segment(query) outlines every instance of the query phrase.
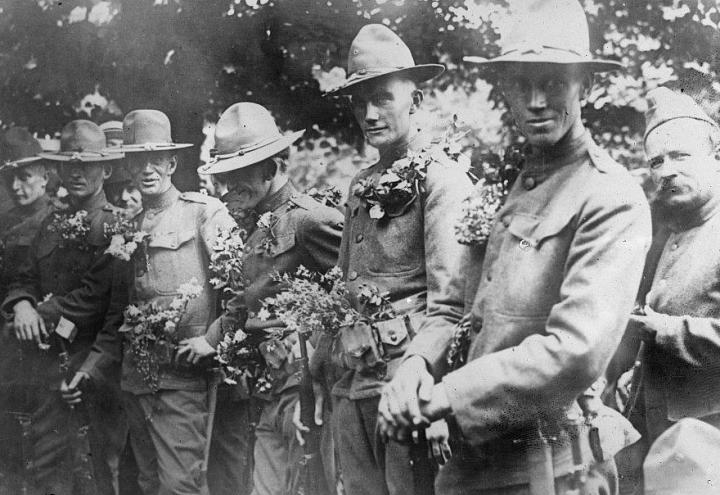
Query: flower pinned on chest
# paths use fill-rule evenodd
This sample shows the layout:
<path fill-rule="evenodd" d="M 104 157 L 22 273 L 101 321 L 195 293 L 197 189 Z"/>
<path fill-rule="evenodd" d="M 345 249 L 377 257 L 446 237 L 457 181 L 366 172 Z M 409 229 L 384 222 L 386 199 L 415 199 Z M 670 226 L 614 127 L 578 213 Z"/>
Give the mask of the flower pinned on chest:
<path fill-rule="evenodd" d="M 209 281 L 213 288 L 235 295 L 239 294 L 245 286 L 245 280 L 243 266 L 245 251 L 246 231 L 237 226 L 227 229 L 218 229 L 218 234 L 210 256 L 209 270 L 212 276 Z"/>
<path fill-rule="evenodd" d="M 83 250 L 88 250 L 89 246 L 87 242 L 88 235 L 90 231 L 90 223 L 87 218 L 88 214 L 87 210 L 78 210 L 74 212 L 55 212 L 51 222 L 48 227 L 48 231 L 56 233 L 60 236 L 59 241 L 60 247 L 71 247 Z"/>
<path fill-rule="evenodd" d="M 277 241 L 273 228 L 277 223 L 280 218 L 272 212 L 266 212 L 260 216 L 257 222 L 257 228 L 265 233 L 265 238 L 262 243 L 262 246 L 267 254 L 271 254 L 273 248 Z"/>
<path fill-rule="evenodd" d="M 105 253 L 124 261 L 130 261 L 134 255 L 138 252 L 146 253 L 147 244 L 149 239 L 149 234 L 137 228 L 136 223 L 127 218 L 121 213 L 115 213 L 115 221 L 110 224 L 105 224 L 104 229 L 105 236 L 111 242 Z"/>

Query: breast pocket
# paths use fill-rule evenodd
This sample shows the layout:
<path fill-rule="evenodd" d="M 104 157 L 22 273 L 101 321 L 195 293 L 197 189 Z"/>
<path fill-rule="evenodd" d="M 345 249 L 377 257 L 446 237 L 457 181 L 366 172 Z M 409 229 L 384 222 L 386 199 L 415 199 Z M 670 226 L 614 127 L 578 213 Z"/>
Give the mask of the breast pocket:
<path fill-rule="evenodd" d="M 365 252 L 364 258 L 368 264 L 368 271 L 374 275 L 389 276 L 402 276 L 410 274 L 420 269 L 424 262 L 424 243 L 422 209 L 419 201 L 415 201 L 402 216 L 377 220 L 367 219 L 368 224 L 364 223 L 358 226 L 363 229 L 355 229 L 349 242 L 361 245 L 360 249 Z"/>
<path fill-rule="evenodd" d="M 194 277 L 198 277 L 197 268 L 199 263 L 197 250 L 193 248 L 196 235 L 195 230 L 187 230 L 183 231 L 153 234 L 148 243 L 149 265 L 148 277 L 151 286 L 158 294 L 176 294 L 179 286 Z"/>
<path fill-rule="evenodd" d="M 514 214 L 508 227 L 508 232 L 499 258 L 488 275 L 497 278 L 498 290 L 506 296 L 498 298 L 498 310 L 503 314 L 519 316 L 536 316 L 547 315 L 554 304 L 559 301 L 559 292 L 564 276 L 565 265 L 573 235 L 571 224 L 572 214 L 564 212 L 558 215 L 537 216 L 526 214 Z"/>

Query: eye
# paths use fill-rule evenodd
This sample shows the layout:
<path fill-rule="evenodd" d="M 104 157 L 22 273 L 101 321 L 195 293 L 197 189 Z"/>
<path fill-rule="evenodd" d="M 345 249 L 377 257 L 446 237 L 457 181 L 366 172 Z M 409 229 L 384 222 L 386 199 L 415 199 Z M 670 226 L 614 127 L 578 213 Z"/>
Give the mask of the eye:
<path fill-rule="evenodd" d="M 650 160 L 649 161 L 649 167 L 654 170 L 655 169 L 659 168 L 664 162 L 664 161 L 662 157 L 657 157 Z"/>

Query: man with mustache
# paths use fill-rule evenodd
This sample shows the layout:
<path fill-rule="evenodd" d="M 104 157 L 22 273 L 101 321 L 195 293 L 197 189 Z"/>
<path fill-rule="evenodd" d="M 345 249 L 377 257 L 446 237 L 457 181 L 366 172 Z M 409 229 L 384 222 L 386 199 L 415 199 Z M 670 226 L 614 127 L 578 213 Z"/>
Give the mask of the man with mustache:
<path fill-rule="evenodd" d="M 333 360 L 343 364 L 343 375 L 333 388 L 333 428 L 346 492 L 350 495 L 415 493 L 416 481 L 411 464 L 409 446 L 393 443 L 384 444 L 376 434 L 377 410 L 381 389 L 393 376 L 411 339 L 437 319 L 460 316 L 461 304 L 448 304 L 443 295 L 462 248 L 454 238 L 454 219 L 460 215 L 460 202 L 469 195 L 472 186 L 465 169 L 440 149 L 433 148 L 429 136 L 418 129 L 415 119 L 424 98 L 418 84 L 440 74 L 445 67 L 435 64 L 416 64 L 408 47 L 393 31 L 382 25 L 373 24 L 362 27 L 351 44 L 348 59 L 348 77 L 336 91 L 348 96 L 353 113 L 368 143 L 378 149 L 380 157 L 377 163 L 359 172 L 352 181 L 347 205 L 339 263 L 356 309 L 363 310 L 361 294 L 366 286 L 385 294 L 392 314 L 390 318 L 374 323 L 377 332 L 360 332 L 371 327 L 342 328 Z M 409 193 L 402 191 L 402 180 L 397 189 L 384 196 L 382 184 L 393 184 L 397 173 L 404 174 L 410 169 L 421 172 L 417 179 L 406 176 Z M 361 350 L 380 347 L 384 358 Z M 325 369 L 317 356 L 313 365 L 316 370 Z"/>
<path fill-rule="evenodd" d="M 305 131 L 282 135 L 269 112 L 257 103 L 240 102 L 223 111 L 215 129 L 216 150 L 210 163 L 199 168 L 199 173 L 218 177 L 229 189 L 224 199 L 232 211 L 242 211 L 247 214 L 242 221 L 248 234 L 243 262 L 245 285 L 242 292 L 228 302 L 228 311 L 212 325 L 208 335 L 185 342 L 184 347 L 191 356 L 211 355 L 224 335 L 242 328 L 246 333 L 261 332 L 271 327 L 283 327 L 280 321 L 261 321 L 257 315 L 265 298 L 274 296 L 284 287 L 273 278 L 275 273 L 293 275 L 300 266 L 317 273 L 324 273 L 336 265 L 342 229 L 342 215 L 335 209 L 321 204 L 307 195 L 299 193 L 287 177 L 288 149 Z M 255 431 L 253 495 L 278 495 L 296 493 L 303 450 L 295 436 L 292 420 L 295 405 L 298 401 L 299 375 L 297 337 L 292 334 L 285 339 L 267 342 L 260 347 L 272 380 L 272 391 L 256 394 L 262 403 L 262 412 Z M 211 485 L 212 494 L 246 493 L 237 478 L 243 456 L 247 456 L 247 426 L 241 420 L 243 414 L 247 415 L 248 401 L 233 401 L 227 396 L 218 406 L 216 432 L 212 439 L 209 472 L 216 478 Z M 248 218 L 256 219 L 257 224 L 250 224 Z M 334 489 L 334 480 L 329 480 Z"/>
<path fill-rule="evenodd" d="M 56 153 L 39 153 L 40 157 L 59 164 L 59 174 L 68 193 L 68 209 L 46 216 L 3 303 L 3 310 L 13 315 L 15 337 L 24 344 L 22 365 L 17 374 L 25 378 L 34 412 L 32 421 L 34 489 L 44 493 L 72 494 L 77 490 L 66 470 L 71 452 L 71 437 L 77 433 L 70 431 L 68 417 L 70 413 L 59 392 L 65 379 L 59 373 L 60 340 L 52 336 L 41 314 L 35 309 L 44 298 L 52 296 L 48 304 L 79 287 L 83 275 L 100 257 L 107 246 L 104 227 L 115 220 L 115 208 L 108 203 L 103 188 L 104 181 L 112 174 L 112 163 L 123 157 L 121 153 L 105 153 L 105 136 L 97 125 L 87 120 L 74 120 L 62 129 L 60 151 Z M 108 383 L 99 383 L 91 395 L 91 420 L 95 434 L 90 437 L 92 456 L 99 488 L 104 493 L 113 493 L 112 482 L 116 480 L 120 452 L 124 444 L 123 423 L 116 392 Z M 77 369 L 89 352 L 102 318 L 78 327 L 74 341 L 67 346 L 70 356 L 70 369 Z"/>
<path fill-rule="evenodd" d="M 716 378 L 720 373 L 720 309 L 717 249 L 720 231 L 720 128 L 689 96 L 661 87 L 649 92 L 644 145 L 651 176 L 657 187 L 653 205 L 660 227 L 654 236 L 664 242 L 655 243 L 648 259 L 657 261 L 650 291 L 646 294 L 643 314 L 633 315 L 628 330 L 647 343 L 644 366 L 644 389 L 646 424 L 650 443 L 674 423 L 683 418 L 697 418 L 720 428 L 720 387 Z"/>
<path fill-rule="evenodd" d="M 618 447 L 607 442 L 600 423 L 585 425 L 598 413 L 587 391 L 602 375 L 623 334 L 637 292 L 651 232 L 649 209 L 644 195 L 628 173 L 595 144 L 581 121 L 582 102 L 590 90 L 593 73 L 615 69 L 619 64 L 590 56 L 587 20 L 578 0 L 510 2 L 515 22 L 501 36 L 502 54 L 494 59 L 470 59 L 497 70 L 499 84 L 516 123 L 527 140 L 523 168 L 496 216 L 487 242 L 481 248 L 484 256 L 480 284 L 470 297 L 469 335 L 456 341 L 468 346 L 466 364 L 448 371 L 444 352 L 439 351 L 437 339 L 425 336 L 446 333 L 446 351 L 455 341 L 453 323 L 439 319 L 432 332 L 422 333 L 414 340 L 393 382 L 385 389 L 380 409 L 381 426 L 391 434 L 445 417 L 450 422 L 456 455 L 440 470 L 436 483 L 438 493 L 523 494 L 617 493 L 617 478 L 612 458 Z M 468 300 L 464 287 L 470 266 L 463 266 L 452 282 L 448 299 Z"/>

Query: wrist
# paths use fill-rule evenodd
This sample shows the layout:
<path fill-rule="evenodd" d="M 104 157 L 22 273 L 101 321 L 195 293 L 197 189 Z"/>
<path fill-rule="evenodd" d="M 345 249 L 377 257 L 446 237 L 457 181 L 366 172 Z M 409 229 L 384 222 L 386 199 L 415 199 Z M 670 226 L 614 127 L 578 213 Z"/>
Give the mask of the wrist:
<path fill-rule="evenodd" d="M 443 382 L 439 382 L 433 386 L 432 393 L 432 398 L 422 412 L 424 416 L 433 421 L 440 419 L 450 414 L 452 411 L 447 391 Z"/>
<path fill-rule="evenodd" d="M 33 305 L 29 300 L 25 299 L 21 299 L 14 304 L 13 309 L 14 312 L 20 311 L 24 309 L 34 309 Z"/>

